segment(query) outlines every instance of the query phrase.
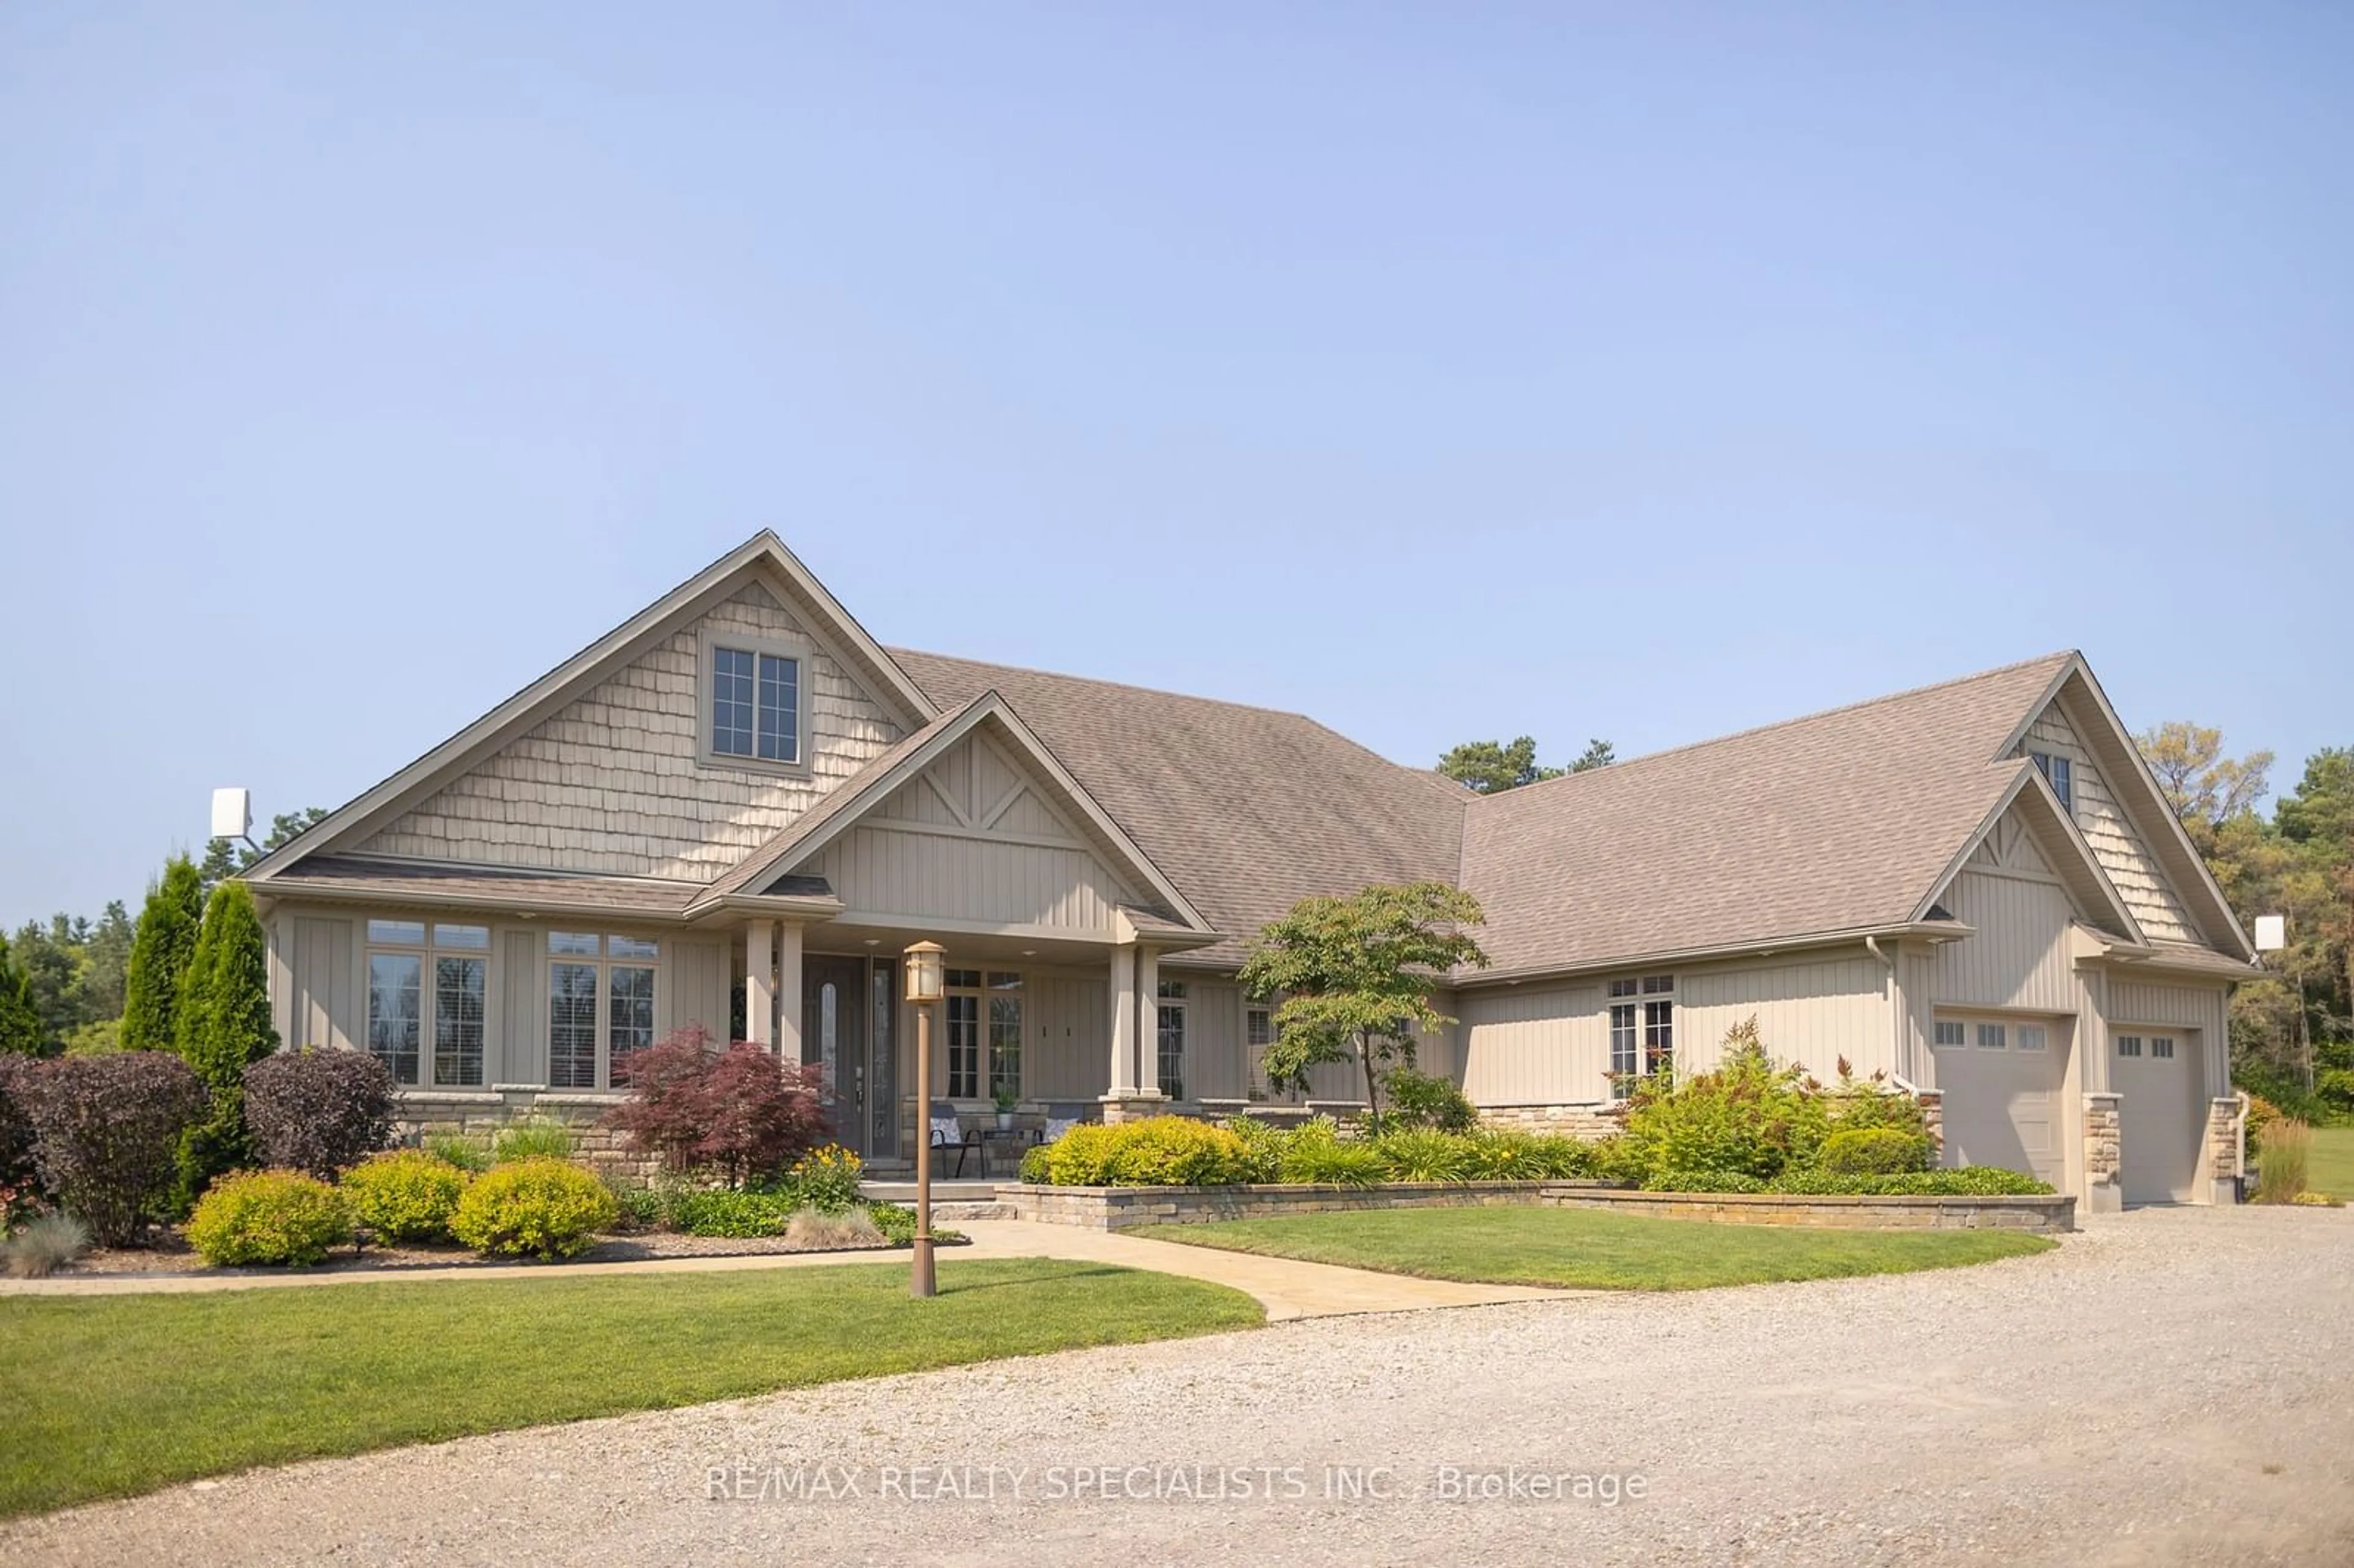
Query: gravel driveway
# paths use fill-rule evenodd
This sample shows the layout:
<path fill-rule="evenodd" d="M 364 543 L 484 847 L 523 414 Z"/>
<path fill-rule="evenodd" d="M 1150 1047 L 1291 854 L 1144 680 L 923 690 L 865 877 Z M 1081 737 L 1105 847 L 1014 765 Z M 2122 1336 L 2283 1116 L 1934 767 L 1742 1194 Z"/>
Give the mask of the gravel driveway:
<path fill-rule="evenodd" d="M 261 1472 L 0 1529 L 0 1562 L 209 1563 L 2354 1563 L 2354 1332 L 2345 1313 L 2354 1276 L 2354 1213 L 2181 1209 L 2102 1219 L 2052 1255 L 1946 1273 L 1644 1298 L 1588 1298 L 1298 1323 L 1214 1340 L 1065 1354 Z M 858 1498 L 781 1497 L 854 1485 Z M 1327 1498 L 1357 1483 L 1383 1498 Z M 1505 1496 L 1447 1501 L 1446 1489 Z"/>

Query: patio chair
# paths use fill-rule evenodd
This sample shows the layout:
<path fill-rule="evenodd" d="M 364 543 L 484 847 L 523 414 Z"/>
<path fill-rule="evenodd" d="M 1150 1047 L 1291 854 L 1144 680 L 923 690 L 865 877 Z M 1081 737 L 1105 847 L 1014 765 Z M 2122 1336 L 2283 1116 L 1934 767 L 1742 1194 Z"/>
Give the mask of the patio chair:
<path fill-rule="evenodd" d="M 944 1155 L 953 1150 L 957 1162 L 953 1176 L 961 1177 L 966 1153 L 981 1147 L 980 1135 L 963 1128 L 954 1107 L 947 1102 L 933 1101 L 929 1112 L 929 1142 L 932 1149 Z"/>
<path fill-rule="evenodd" d="M 1036 1140 L 1041 1143 L 1052 1143 L 1075 1126 L 1100 1119 L 1101 1107 L 1099 1102 L 1080 1101 L 1076 1102 L 1048 1102 L 1045 1107 L 1045 1123 Z"/>

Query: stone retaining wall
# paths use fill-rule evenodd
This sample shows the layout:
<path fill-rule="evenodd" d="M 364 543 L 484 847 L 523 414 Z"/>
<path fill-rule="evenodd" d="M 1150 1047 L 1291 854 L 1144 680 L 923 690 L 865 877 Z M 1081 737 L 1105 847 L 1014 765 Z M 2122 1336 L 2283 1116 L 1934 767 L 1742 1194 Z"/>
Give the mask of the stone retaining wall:
<path fill-rule="evenodd" d="M 406 1146 L 419 1146 L 426 1138 L 451 1134 L 464 1137 L 488 1149 L 499 1130 L 515 1122 L 561 1122 L 572 1133 L 575 1158 L 626 1181 L 642 1181 L 652 1177 L 659 1162 L 628 1151 L 620 1134 L 601 1123 L 617 1101 L 613 1097 L 524 1088 L 495 1087 L 478 1091 L 403 1091 L 395 1101 L 396 1140 Z"/>
<path fill-rule="evenodd" d="M 1673 1193 L 1547 1185 L 1539 1200 L 1551 1206 L 1599 1209 L 1665 1218 L 1818 1228 L 1890 1230 L 1929 1229 L 2002 1229 L 2062 1234 L 2073 1230 L 2075 1199 L 2065 1195 L 1979 1196 L 1898 1196 Z"/>
<path fill-rule="evenodd" d="M 2075 1199 L 2065 1196 L 1887 1197 L 1842 1195 L 1703 1194 L 1639 1192 L 1596 1182 L 1399 1183 L 1370 1188 L 1283 1184 L 1230 1187 L 1067 1187 L 1009 1184 L 998 1188 L 998 1198 L 1021 1219 L 1108 1230 L 1159 1224 L 1189 1224 L 1310 1213 L 1385 1209 L 1537 1205 L 1605 1210 L 1667 1218 L 1823 1228 L 1896 1230 L 1991 1228 L 2059 1234 L 2074 1229 Z"/>

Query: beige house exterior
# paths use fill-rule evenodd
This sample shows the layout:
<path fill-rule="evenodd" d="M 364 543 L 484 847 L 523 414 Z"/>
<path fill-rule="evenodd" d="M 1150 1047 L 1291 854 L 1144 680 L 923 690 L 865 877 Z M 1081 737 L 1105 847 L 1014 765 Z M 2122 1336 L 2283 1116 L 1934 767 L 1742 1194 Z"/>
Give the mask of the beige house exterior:
<path fill-rule="evenodd" d="M 1352 1074 L 1321 1069 L 1305 1096 L 1269 1094 L 1257 1068 L 1271 1018 L 1234 980 L 1251 937 L 1300 897 L 1416 879 L 1450 882 L 1481 899 L 1492 967 L 1452 976 L 1439 1004 L 1458 1022 L 1419 1049 L 1494 1120 L 1597 1134 L 1612 1126 L 1614 1085 L 1663 1059 L 1705 1067 L 1731 1026 L 1755 1015 L 1771 1050 L 1821 1075 L 1879 1075 L 1933 1106 L 1949 1160 L 2032 1170 L 2096 1210 L 2128 1202 L 2228 1202 L 2237 1175 L 2239 1104 L 2228 1089 L 2226 1005 L 2253 954 L 2081 656 L 2068 652 L 1490 797 L 1389 762 L 1300 715 L 879 646 L 775 536 L 763 532 L 260 863 L 249 875 L 270 932 L 272 1004 L 287 1044 L 374 1051 L 394 1070 L 412 1126 L 475 1125 L 529 1112 L 591 1123 L 623 1090 L 631 1053 L 688 1023 L 823 1065 L 842 1138 L 885 1169 L 907 1159 L 928 1101 L 981 1122 L 1002 1090 L 1028 1127 L 1056 1114 L 1227 1113 L 1261 1100 L 1353 1105 Z M 896 955 L 918 938 L 946 946 L 949 980 L 931 1084 L 916 1092 Z"/>

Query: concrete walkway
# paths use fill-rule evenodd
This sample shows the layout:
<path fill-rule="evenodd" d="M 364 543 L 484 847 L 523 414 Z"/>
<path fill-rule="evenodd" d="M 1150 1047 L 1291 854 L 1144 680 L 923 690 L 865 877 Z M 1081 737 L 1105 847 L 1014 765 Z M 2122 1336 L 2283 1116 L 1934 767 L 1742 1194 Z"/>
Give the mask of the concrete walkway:
<path fill-rule="evenodd" d="M 1440 1281 L 1225 1251 L 1066 1226 L 1015 1221 L 959 1222 L 972 1245 L 938 1249 L 943 1266 L 966 1259 L 1044 1258 L 1104 1263 L 1182 1276 L 1231 1287 L 1260 1300 L 1270 1322 L 1352 1314 L 1394 1312 L 1596 1294 Z M 907 1252 L 855 1251 L 675 1257 L 623 1262 L 260 1273 L 196 1272 L 146 1276 L 69 1275 L 41 1280 L 0 1280 L 0 1295 L 81 1297 L 310 1287 L 420 1281 L 518 1281 L 907 1263 Z"/>

